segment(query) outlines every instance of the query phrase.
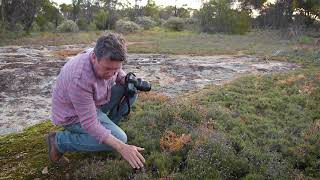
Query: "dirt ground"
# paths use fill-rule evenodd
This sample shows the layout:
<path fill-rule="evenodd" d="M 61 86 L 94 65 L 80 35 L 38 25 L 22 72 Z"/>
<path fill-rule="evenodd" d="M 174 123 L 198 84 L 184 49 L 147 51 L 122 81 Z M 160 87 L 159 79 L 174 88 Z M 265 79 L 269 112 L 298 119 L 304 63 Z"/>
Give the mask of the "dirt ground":
<path fill-rule="evenodd" d="M 79 45 L 51 46 L 10 46 L 0 47 L 0 134 L 11 132 L 20 131 L 25 127 L 50 119 L 51 90 L 60 69 L 70 57 L 85 49 L 94 46 L 91 44 L 81 44 Z M 253 56 L 244 55 L 232 56 L 228 55 L 208 56 L 165 55 L 157 54 L 130 54 L 124 68 L 126 72 L 134 72 L 139 77 L 151 82 L 154 91 L 173 97 L 183 92 L 187 92 L 200 89 L 209 84 L 220 85 L 241 75 L 256 73 L 270 73 L 287 71 L 299 68 L 298 65 L 286 62 L 266 61 Z"/>

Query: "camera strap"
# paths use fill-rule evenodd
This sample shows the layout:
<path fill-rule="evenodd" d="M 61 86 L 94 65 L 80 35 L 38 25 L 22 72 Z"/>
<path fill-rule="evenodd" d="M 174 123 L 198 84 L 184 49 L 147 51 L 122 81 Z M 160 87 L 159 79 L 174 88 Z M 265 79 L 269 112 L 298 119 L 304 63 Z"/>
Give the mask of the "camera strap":
<path fill-rule="evenodd" d="M 130 114 L 131 109 L 129 100 L 129 96 L 127 88 L 125 86 L 125 90 L 124 95 L 120 98 L 117 108 L 117 112 L 119 112 L 121 103 L 124 101 L 122 100 L 126 101 L 128 109 L 128 112 L 122 116 L 126 116 Z"/>

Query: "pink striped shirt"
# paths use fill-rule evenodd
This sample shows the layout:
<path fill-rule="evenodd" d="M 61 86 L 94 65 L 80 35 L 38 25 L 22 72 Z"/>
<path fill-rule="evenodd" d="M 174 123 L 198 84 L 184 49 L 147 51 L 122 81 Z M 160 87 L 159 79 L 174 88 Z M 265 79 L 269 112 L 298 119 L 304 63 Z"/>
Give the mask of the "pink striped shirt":
<path fill-rule="evenodd" d="M 111 93 L 111 88 L 115 83 L 119 83 L 121 79 L 125 76 L 125 72 L 121 69 L 111 78 L 107 80 L 101 79 L 96 76 L 94 72 L 93 65 L 91 61 L 91 54 L 94 49 L 89 49 L 82 52 L 68 61 L 63 67 L 60 72 L 53 88 L 52 101 L 52 116 L 51 118 L 54 124 L 59 125 L 66 125 L 80 123 L 83 129 L 86 131 L 100 143 L 102 143 L 103 139 L 109 135 L 111 131 L 102 126 L 97 117 L 96 108 L 110 101 Z"/>

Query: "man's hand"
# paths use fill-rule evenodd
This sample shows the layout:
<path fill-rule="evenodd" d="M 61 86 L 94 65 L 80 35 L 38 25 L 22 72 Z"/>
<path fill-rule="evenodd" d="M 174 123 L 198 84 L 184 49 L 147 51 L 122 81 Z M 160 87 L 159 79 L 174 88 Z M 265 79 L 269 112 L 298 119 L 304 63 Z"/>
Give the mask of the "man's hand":
<path fill-rule="evenodd" d="M 127 162 L 134 168 L 138 169 L 143 168 L 145 161 L 144 157 L 141 155 L 139 151 L 143 151 L 145 149 L 137 146 L 124 144 L 118 151 Z"/>
<path fill-rule="evenodd" d="M 111 134 L 103 141 L 103 143 L 109 145 L 119 152 L 124 159 L 134 168 L 135 168 L 139 169 L 143 167 L 143 163 L 145 163 L 145 159 L 144 158 L 140 153 L 139 151 L 143 151 L 145 149 L 143 148 L 132 145 L 128 145 L 116 138 Z"/>

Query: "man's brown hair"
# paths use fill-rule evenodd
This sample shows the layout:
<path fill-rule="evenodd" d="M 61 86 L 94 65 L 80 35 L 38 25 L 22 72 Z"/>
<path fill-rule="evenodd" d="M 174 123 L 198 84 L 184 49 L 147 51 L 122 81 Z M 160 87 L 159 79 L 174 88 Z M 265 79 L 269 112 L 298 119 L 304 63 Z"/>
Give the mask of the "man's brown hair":
<path fill-rule="evenodd" d="M 94 50 L 94 52 L 96 56 L 98 61 L 99 61 L 103 58 L 109 58 L 110 60 L 117 61 L 126 61 L 127 51 L 125 39 L 119 34 L 113 33 L 109 33 L 105 35 L 100 37 L 97 41 Z"/>

